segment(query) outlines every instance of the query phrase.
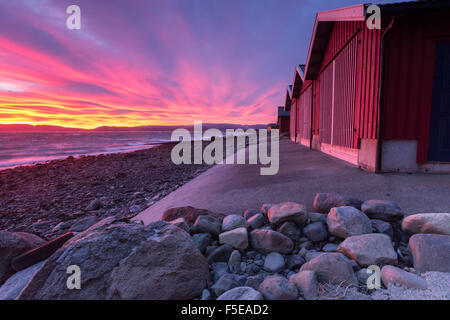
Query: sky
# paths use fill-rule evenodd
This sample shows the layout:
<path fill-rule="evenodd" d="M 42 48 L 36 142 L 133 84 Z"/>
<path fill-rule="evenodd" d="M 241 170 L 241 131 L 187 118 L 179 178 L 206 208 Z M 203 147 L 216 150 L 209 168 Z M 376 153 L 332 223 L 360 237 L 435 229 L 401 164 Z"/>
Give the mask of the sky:
<path fill-rule="evenodd" d="M 287 86 L 293 80 L 295 64 L 305 64 L 316 12 L 362 3 L 350 0 L 95 0 L 0 0 L 0 124 L 21 123 L 86 128 L 102 126 L 126 126 L 191 124 L 195 121 L 211 123 L 261 124 L 275 121 L 277 105 L 283 105 Z M 81 30 L 69 30 L 66 25 L 68 5 L 77 4 L 81 10 Z"/>

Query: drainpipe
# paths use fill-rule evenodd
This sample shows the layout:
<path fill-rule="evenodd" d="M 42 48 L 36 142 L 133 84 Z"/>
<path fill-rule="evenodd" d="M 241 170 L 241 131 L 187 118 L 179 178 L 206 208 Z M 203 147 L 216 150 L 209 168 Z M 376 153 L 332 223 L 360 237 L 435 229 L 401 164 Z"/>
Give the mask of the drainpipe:
<path fill-rule="evenodd" d="M 312 145 L 313 135 L 312 133 L 313 129 L 313 118 L 314 94 L 314 80 L 312 80 L 311 85 L 311 101 L 310 124 L 310 149 L 312 149 Z"/>
<path fill-rule="evenodd" d="M 383 102 L 383 83 L 385 47 L 385 37 L 388 31 L 392 29 L 395 19 L 392 15 L 391 21 L 387 28 L 383 32 L 381 38 L 381 53 L 380 70 L 378 99 L 379 103 L 379 115 L 377 123 L 378 136 L 377 151 L 377 156 L 376 163 L 375 172 L 381 172 L 382 168 L 382 136 Z"/>

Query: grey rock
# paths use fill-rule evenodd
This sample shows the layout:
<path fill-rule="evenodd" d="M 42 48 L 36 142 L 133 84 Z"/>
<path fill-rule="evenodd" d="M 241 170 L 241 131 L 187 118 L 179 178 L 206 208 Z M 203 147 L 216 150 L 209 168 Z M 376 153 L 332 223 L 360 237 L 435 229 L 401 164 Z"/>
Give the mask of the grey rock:
<path fill-rule="evenodd" d="M 363 234 L 372 233 L 372 227 L 370 219 L 363 213 L 357 209 L 353 207 L 349 206 L 342 207 L 332 208 L 329 213 L 327 219 L 328 228 L 330 233 L 335 236 L 342 238 L 346 238 L 352 236 Z"/>
<path fill-rule="evenodd" d="M 265 254 L 272 252 L 278 252 L 283 254 L 287 254 L 291 252 L 294 248 L 294 244 L 291 239 L 280 233 L 272 230 L 255 229 L 250 234 L 250 241 L 252 246 L 255 250 Z"/>
<path fill-rule="evenodd" d="M 295 285 L 300 293 L 301 293 L 306 300 L 313 300 L 317 299 L 319 290 L 319 286 L 318 284 L 317 277 L 314 271 L 302 271 L 295 274 L 289 278 L 289 281 Z"/>
<path fill-rule="evenodd" d="M 201 300 L 212 300 L 212 296 L 211 292 L 207 289 L 204 289 L 202 292 Z"/>
<path fill-rule="evenodd" d="M 95 211 L 100 209 L 103 208 L 103 204 L 101 200 L 99 199 L 93 199 L 89 204 L 86 209 L 88 211 Z"/>
<path fill-rule="evenodd" d="M 394 266 L 387 265 L 382 268 L 381 273 L 381 278 L 384 284 L 387 288 L 394 283 L 409 288 L 414 288 L 423 290 L 427 289 L 427 284 L 426 280 L 415 274 L 407 272 Z"/>
<path fill-rule="evenodd" d="M 20 294 L 19 299 L 72 299 L 76 300 L 113 299 L 192 299 L 200 296 L 208 281 L 209 268 L 205 259 L 194 245 L 189 235 L 184 231 L 166 222 L 159 221 L 146 226 L 133 223 L 97 224 L 96 228 L 88 230 L 79 234 L 65 243 L 61 248 L 50 257 Z M 66 270 L 69 265 L 78 265 L 82 271 L 82 290 L 67 290 L 66 283 L 67 277 Z"/>
<path fill-rule="evenodd" d="M 191 231 L 194 233 L 210 233 L 214 236 L 218 236 L 221 230 L 221 224 L 214 218 L 215 217 L 202 215 L 203 216 L 198 216 L 198 217 L 193 226 Z"/>
<path fill-rule="evenodd" d="M 409 245 L 413 258 L 413 263 L 416 270 L 420 273 L 432 271 L 450 272 L 450 236 L 446 235 L 428 234 L 414 234 L 409 240 Z"/>
<path fill-rule="evenodd" d="M 287 221 L 281 224 L 277 231 L 285 235 L 291 239 L 295 241 L 301 236 L 301 231 L 299 227 L 298 227 L 296 223 Z"/>
<path fill-rule="evenodd" d="M 47 231 L 48 227 L 49 229 L 51 225 L 51 222 L 46 220 L 44 221 L 38 221 L 32 224 L 31 227 L 32 231 L 40 234 L 46 231 Z"/>
<path fill-rule="evenodd" d="M 0 300 L 15 300 L 19 295 L 22 290 L 38 271 L 42 266 L 45 262 L 45 260 L 18 272 L 14 274 L 9 278 L 6 281 L 0 288 Z"/>
<path fill-rule="evenodd" d="M 263 295 L 266 300 L 295 300 L 298 296 L 298 291 L 295 285 L 289 282 L 286 278 L 278 276 L 270 276 L 263 281 L 260 285 L 259 290 Z"/>
<path fill-rule="evenodd" d="M 327 283 L 343 285 L 357 285 L 357 280 L 351 265 L 348 261 L 342 254 L 338 253 L 323 253 L 302 265 L 299 271 L 313 271 L 316 273 L 318 281 L 322 283 Z"/>
<path fill-rule="evenodd" d="M 371 220 L 372 227 L 376 230 L 376 232 L 388 235 L 392 240 L 394 233 L 393 229 L 390 223 L 380 220 L 376 219 L 372 219 L 374 220 Z"/>
<path fill-rule="evenodd" d="M 306 237 L 312 241 L 317 242 L 323 241 L 327 239 L 328 235 L 327 229 L 326 229 L 325 225 L 321 222 L 314 222 L 310 224 L 303 228 L 303 233 Z"/>
<path fill-rule="evenodd" d="M 207 233 L 200 233 L 192 235 L 192 239 L 194 244 L 200 251 L 200 252 L 205 253 L 207 247 L 211 244 L 212 240 L 212 238 L 211 234 Z"/>
<path fill-rule="evenodd" d="M 90 216 L 80 220 L 71 226 L 71 231 L 76 232 L 81 232 L 86 230 L 90 227 L 97 223 L 97 218 L 94 216 Z"/>
<path fill-rule="evenodd" d="M 301 267 L 305 262 L 305 259 L 299 254 L 295 254 L 287 256 L 287 261 L 286 265 L 288 269 L 292 270 L 293 269 L 297 269 Z"/>
<path fill-rule="evenodd" d="M 327 220 L 327 214 L 316 212 L 310 212 L 309 211 L 308 216 L 311 222 L 321 222 L 325 224 L 326 224 Z"/>
<path fill-rule="evenodd" d="M 279 204 L 273 205 L 268 211 L 268 217 L 270 222 L 274 224 L 280 224 L 284 222 L 289 221 L 293 222 L 299 225 L 303 225 L 306 221 L 308 217 L 307 212 L 307 208 L 303 204 L 299 204 L 294 202 L 284 202 Z"/>
<path fill-rule="evenodd" d="M 338 245 L 337 245 L 333 243 L 328 243 L 323 246 L 322 251 L 327 252 L 336 252 L 338 248 Z"/>
<path fill-rule="evenodd" d="M 251 287 L 256 290 L 260 290 L 259 289 L 260 284 L 264 281 L 264 276 L 261 274 L 256 274 L 258 275 L 246 277 L 248 278 L 247 279 L 244 286 Z"/>
<path fill-rule="evenodd" d="M 254 229 L 256 229 L 260 228 L 266 223 L 266 219 L 262 214 L 258 213 L 249 218 L 248 221 L 249 225 Z"/>
<path fill-rule="evenodd" d="M 263 300 L 263 298 L 262 294 L 251 287 L 247 287 L 243 286 L 244 287 L 237 287 L 227 291 L 217 298 L 217 300 Z"/>
<path fill-rule="evenodd" d="M 224 232 L 219 235 L 219 242 L 222 244 L 226 244 L 230 245 L 234 248 L 242 250 L 247 248 L 248 246 L 248 236 L 247 229 L 243 227 L 238 228 L 230 230 L 231 231 Z"/>
<path fill-rule="evenodd" d="M 231 254 L 228 263 L 228 267 L 231 272 L 239 272 L 241 269 L 241 255 L 239 251 L 238 250 L 234 250 Z M 245 266 L 245 263 L 244 264 Z"/>
<path fill-rule="evenodd" d="M 392 246 L 391 239 L 384 234 L 366 234 L 362 235 L 354 236 L 345 239 L 339 246 L 337 251 L 342 253 L 346 256 L 355 261 L 360 265 L 365 266 L 374 265 L 397 264 L 397 254 Z"/>
<path fill-rule="evenodd" d="M 418 214 L 411 215 L 403 219 L 402 224 L 402 228 L 408 235 L 419 233 L 450 235 L 450 213 L 424 213 Z"/>
<path fill-rule="evenodd" d="M 283 256 L 277 252 L 272 252 L 266 256 L 264 264 L 264 269 L 269 272 L 278 272 L 282 270 L 285 266 L 285 261 Z"/>
<path fill-rule="evenodd" d="M 335 207 L 347 206 L 351 206 L 356 208 L 360 210 L 362 201 L 356 198 L 346 195 L 335 193 L 318 193 L 315 197 L 313 205 L 314 209 L 319 212 L 324 213 L 329 213 L 330 210 Z"/>
<path fill-rule="evenodd" d="M 228 273 L 228 264 L 224 262 L 215 262 L 211 264 L 211 270 L 212 268 L 214 282 L 217 282 L 223 275 Z"/>
<path fill-rule="evenodd" d="M 364 287 L 367 286 L 367 281 L 369 277 L 372 273 L 373 272 L 368 273 L 368 269 L 364 268 L 362 268 L 356 272 L 356 276 L 358 280 L 359 285 Z"/>
<path fill-rule="evenodd" d="M 227 244 L 225 244 L 213 249 L 211 253 L 207 255 L 207 260 L 209 263 L 214 262 L 228 262 L 230 256 L 233 250 L 233 247 Z"/>
<path fill-rule="evenodd" d="M 27 251 L 37 247 L 41 245 L 45 244 L 45 241 L 39 237 L 33 234 L 21 232 L 16 232 L 0 231 L 0 285 L 9 278 L 9 277 L 15 273 L 11 266 L 11 261 L 16 257 Z"/>
<path fill-rule="evenodd" d="M 400 207 L 396 203 L 392 201 L 382 200 L 367 200 L 361 205 L 361 209 L 369 218 L 373 219 L 377 219 L 389 222 L 392 222 L 400 220 L 403 218 L 403 213 Z"/>
<path fill-rule="evenodd" d="M 55 226 L 52 230 L 53 231 L 61 231 L 66 230 L 70 228 L 70 224 L 67 222 L 61 222 Z"/>
<path fill-rule="evenodd" d="M 239 215 L 228 215 L 223 219 L 222 226 L 222 232 L 224 232 L 232 230 L 238 228 L 248 228 L 249 224 L 244 217 L 243 217 Z"/>
<path fill-rule="evenodd" d="M 211 286 L 211 289 L 215 295 L 217 297 L 221 295 L 227 291 L 231 289 L 239 286 L 239 284 L 238 280 L 235 276 L 235 275 L 227 273 L 220 277 L 220 279 L 215 283 Z"/>
<path fill-rule="evenodd" d="M 301 251 L 302 248 L 303 249 L 310 250 L 314 247 L 314 243 L 311 241 L 308 240 L 306 241 L 301 242 L 300 247 L 299 245 Z"/>

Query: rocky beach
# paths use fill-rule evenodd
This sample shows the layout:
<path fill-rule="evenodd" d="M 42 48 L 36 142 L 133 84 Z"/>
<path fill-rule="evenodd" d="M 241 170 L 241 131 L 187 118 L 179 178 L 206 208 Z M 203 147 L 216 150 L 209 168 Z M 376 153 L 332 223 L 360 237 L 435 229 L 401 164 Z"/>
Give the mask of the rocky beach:
<path fill-rule="evenodd" d="M 2 170 L 0 172 L 0 230 L 31 232 L 44 239 L 49 240 L 68 231 L 83 231 L 98 221 L 106 217 L 129 218 L 137 214 L 161 198 L 207 169 L 209 165 L 176 165 L 172 163 L 170 155 L 174 143 L 165 143 L 153 148 L 128 153 L 108 154 L 95 156 L 69 157 L 64 160 L 56 160 L 45 163 Z"/>
<path fill-rule="evenodd" d="M 269 204 L 228 215 L 199 208 L 185 207 L 172 208 L 164 212 L 161 220 L 145 226 L 139 221 L 111 216 L 100 221 L 82 232 L 72 232 L 47 243 L 35 234 L 0 231 L 0 246 L 4 258 L 0 266 L 0 281 L 5 282 L 0 289 L 0 299 L 71 299 L 94 300 L 101 299 L 249 300 L 392 300 L 437 299 L 448 300 L 450 296 L 450 213 L 404 215 L 400 207 L 394 201 L 376 200 L 361 200 L 350 196 L 334 193 L 318 193 L 314 200 L 313 211 L 308 211 L 305 205 L 293 202 Z M 76 288 L 68 288 L 67 269 L 75 266 L 80 272 L 80 285 Z"/>

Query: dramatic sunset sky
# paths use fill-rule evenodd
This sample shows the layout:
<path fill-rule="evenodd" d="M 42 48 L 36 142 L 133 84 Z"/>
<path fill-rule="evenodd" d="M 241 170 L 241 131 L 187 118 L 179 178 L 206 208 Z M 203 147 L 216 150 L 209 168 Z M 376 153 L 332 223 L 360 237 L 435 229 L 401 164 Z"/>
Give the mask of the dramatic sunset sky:
<path fill-rule="evenodd" d="M 106 125 L 122 126 L 191 124 L 195 120 L 213 123 L 228 123 L 251 124 L 271 122 L 275 120 L 276 105 L 283 104 L 286 85 L 292 81 L 295 64 L 305 63 L 316 11 L 357 4 L 361 1 L 279 0 L 138 0 L 0 0 L 0 123 L 47 124 L 88 128 Z M 66 25 L 66 8 L 73 3 L 81 7 L 82 30 L 67 30 Z"/>

